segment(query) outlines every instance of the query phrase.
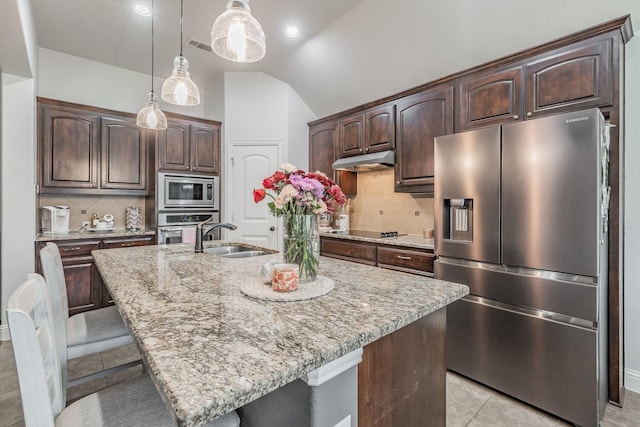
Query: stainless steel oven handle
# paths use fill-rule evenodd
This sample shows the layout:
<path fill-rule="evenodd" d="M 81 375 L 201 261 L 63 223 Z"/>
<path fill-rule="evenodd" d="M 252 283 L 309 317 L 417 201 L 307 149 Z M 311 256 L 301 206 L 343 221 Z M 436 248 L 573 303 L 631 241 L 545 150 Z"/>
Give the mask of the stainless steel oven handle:
<path fill-rule="evenodd" d="M 169 232 L 182 232 L 182 229 L 180 228 L 167 228 L 161 227 L 163 228 L 159 228 L 159 231 L 166 233 Z"/>

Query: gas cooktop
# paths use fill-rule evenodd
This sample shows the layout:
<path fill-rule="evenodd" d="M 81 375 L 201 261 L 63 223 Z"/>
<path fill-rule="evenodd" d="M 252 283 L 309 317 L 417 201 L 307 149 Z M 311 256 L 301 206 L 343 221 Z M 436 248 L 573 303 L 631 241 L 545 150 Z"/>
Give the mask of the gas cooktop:
<path fill-rule="evenodd" d="M 387 238 L 400 236 L 407 235 L 404 233 L 399 233 L 396 231 L 385 231 L 381 232 L 375 231 L 355 230 L 351 230 L 346 234 L 359 237 L 374 238 Z"/>

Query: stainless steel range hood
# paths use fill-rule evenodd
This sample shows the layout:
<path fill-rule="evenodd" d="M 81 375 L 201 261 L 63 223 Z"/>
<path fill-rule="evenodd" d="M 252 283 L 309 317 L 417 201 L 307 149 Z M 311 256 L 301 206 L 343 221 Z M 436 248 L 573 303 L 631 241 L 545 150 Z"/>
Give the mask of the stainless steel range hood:
<path fill-rule="evenodd" d="M 384 151 L 375 153 L 343 158 L 336 160 L 332 165 L 333 170 L 357 171 L 368 171 L 386 169 L 394 166 L 395 160 L 395 155 L 394 151 Z"/>

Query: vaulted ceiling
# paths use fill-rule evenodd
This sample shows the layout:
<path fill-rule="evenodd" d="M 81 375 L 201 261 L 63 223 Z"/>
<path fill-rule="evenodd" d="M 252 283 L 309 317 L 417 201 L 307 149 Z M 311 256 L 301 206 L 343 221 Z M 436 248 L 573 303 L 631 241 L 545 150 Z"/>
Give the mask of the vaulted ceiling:
<path fill-rule="evenodd" d="M 640 29 L 640 2 L 636 0 L 494 0 L 488 1 L 454 0 L 441 1 L 431 0 L 250 0 L 251 11 L 264 27 L 267 43 L 267 56 L 254 64 L 237 64 L 219 58 L 214 54 L 186 45 L 190 39 L 210 44 L 210 31 L 214 20 L 225 8 L 226 0 L 184 0 L 184 54 L 191 64 L 190 70 L 195 81 L 206 89 L 226 71 L 262 71 L 288 83 L 319 117 L 407 89 L 466 68 L 540 44 L 627 14 L 632 14 L 634 28 Z M 134 0 L 87 1 L 83 0 L 31 0 L 39 46 L 149 74 L 151 35 L 150 19 L 135 14 L 132 9 Z M 180 50 L 180 2 L 176 0 L 155 0 L 155 76 L 170 76 L 173 59 Z M 291 23 L 300 27 L 301 36 L 295 39 L 287 38 L 283 30 Z"/>

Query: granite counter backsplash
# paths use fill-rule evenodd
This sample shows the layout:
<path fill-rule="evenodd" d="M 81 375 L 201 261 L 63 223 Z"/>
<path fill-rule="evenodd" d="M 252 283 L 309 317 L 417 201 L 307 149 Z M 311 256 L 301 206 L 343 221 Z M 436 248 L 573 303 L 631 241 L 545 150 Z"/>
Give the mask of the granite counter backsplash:
<path fill-rule="evenodd" d="M 434 238 L 426 238 L 416 235 L 408 235 L 385 238 L 373 238 L 357 236 L 353 236 L 348 234 L 337 233 L 321 232 L 319 236 L 323 237 L 347 240 L 358 241 L 402 247 L 425 249 L 430 250 L 434 250 Z"/>
<path fill-rule="evenodd" d="M 84 230 L 80 231 L 72 231 L 66 234 L 56 234 L 38 233 L 35 237 L 35 242 L 41 242 L 63 240 L 96 239 L 125 237 L 148 236 L 153 236 L 157 232 L 153 231 L 142 230 L 138 231 L 129 231 L 123 228 L 120 229 L 116 228 L 111 231 L 92 232 Z"/>

